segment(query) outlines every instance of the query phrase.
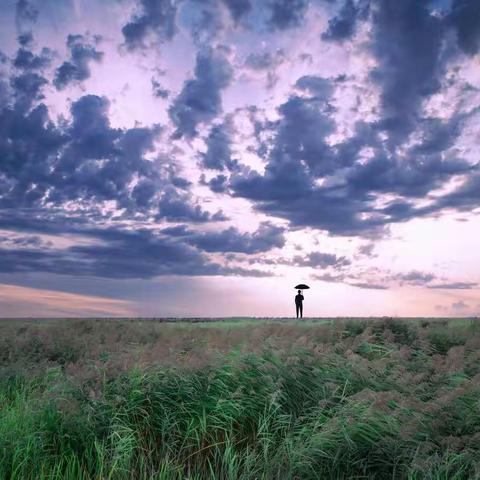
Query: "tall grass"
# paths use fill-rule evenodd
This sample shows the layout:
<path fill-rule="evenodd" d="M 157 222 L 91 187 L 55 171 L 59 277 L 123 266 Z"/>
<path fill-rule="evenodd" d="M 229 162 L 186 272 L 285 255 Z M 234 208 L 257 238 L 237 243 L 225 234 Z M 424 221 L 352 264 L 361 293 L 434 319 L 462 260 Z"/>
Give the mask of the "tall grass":
<path fill-rule="evenodd" d="M 415 327 L 384 322 L 372 324 L 331 326 L 322 349 L 318 331 L 312 330 L 312 339 L 304 339 L 304 332 L 273 330 L 256 351 L 246 348 L 243 341 L 222 358 L 198 364 L 137 363 L 113 373 L 107 361 L 99 359 L 106 351 L 97 350 L 98 360 L 86 359 L 80 347 L 75 361 L 48 358 L 41 369 L 20 361 L 21 341 L 15 350 L 14 343 L 0 373 L 0 480 L 59 479 L 337 479 L 358 478 L 391 479 L 480 479 L 480 376 L 474 367 L 480 336 L 477 326 L 453 329 L 455 341 L 447 351 L 438 348 L 436 335 L 450 326 Z M 208 333 L 205 328 L 190 331 L 184 341 L 201 340 Z M 286 340 L 277 338 L 287 333 L 293 348 L 272 348 Z"/>

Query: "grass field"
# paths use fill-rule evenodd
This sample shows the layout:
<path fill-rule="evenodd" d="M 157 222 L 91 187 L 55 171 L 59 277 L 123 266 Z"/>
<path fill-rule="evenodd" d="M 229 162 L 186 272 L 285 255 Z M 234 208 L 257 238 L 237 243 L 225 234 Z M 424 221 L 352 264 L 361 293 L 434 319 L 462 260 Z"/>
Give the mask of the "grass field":
<path fill-rule="evenodd" d="M 345 479 L 349 478 L 402 479 L 480 479 L 480 322 L 475 319 L 308 319 L 301 321 L 282 319 L 238 319 L 196 322 L 124 319 L 120 320 L 0 320 L 0 480 L 59 479 Z"/>

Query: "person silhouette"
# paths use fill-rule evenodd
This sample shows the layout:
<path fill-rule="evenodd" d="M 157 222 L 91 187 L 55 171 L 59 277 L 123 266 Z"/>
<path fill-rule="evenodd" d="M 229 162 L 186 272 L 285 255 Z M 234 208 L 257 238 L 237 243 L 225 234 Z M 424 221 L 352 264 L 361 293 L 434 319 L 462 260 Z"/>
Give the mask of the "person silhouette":
<path fill-rule="evenodd" d="M 301 290 L 298 290 L 298 293 L 295 297 L 296 313 L 296 317 L 299 318 L 303 318 L 303 302 L 304 298 L 301 292 Z"/>

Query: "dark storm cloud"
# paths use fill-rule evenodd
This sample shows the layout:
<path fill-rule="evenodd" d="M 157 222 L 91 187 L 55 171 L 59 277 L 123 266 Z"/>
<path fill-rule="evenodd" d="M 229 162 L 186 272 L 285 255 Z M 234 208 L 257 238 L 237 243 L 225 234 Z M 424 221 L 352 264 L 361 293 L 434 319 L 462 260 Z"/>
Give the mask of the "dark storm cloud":
<path fill-rule="evenodd" d="M 228 178 L 226 175 L 220 174 L 207 181 L 206 182 L 205 175 L 202 175 L 201 184 L 208 186 L 212 192 L 217 193 L 222 193 L 226 192 L 227 188 L 227 184 Z"/>
<path fill-rule="evenodd" d="M 68 35 L 67 42 L 67 46 L 70 55 L 70 59 L 64 62 L 56 71 L 53 83 L 57 89 L 61 90 L 73 83 L 78 83 L 83 81 L 90 77 L 90 62 L 100 62 L 104 54 L 96 48 L 100 38 L 90 39 L 82 35 Z"/>
<path fill-rule="evenodd" d="M 401 285 L 405 284 L 412 285 L 424 285 L 430 282 L 435 279 L 435 275 L 428 273 L 417 271 L 409 271 L 411 272 L 397 274 L 393 276 L 394 279 L 399 281 Z"/>
<path fill-rule="evenodd" d="M 16 208 L 38 205 L 38 201 L 42 199 L 47 189 L 47 183 L 53 179 L 49 176 L 51 159 L 55 156 L 64 142 L 62 134 L 49 123 L 47 108 L 43 105 L 36 106 L 32 111 L 25 112 L 24 105 L 17 104 L 11 108 L 4 108 L 0 113 L 0 156 L 3 160 L 0 164 L 0 206 Z"/>
<path fill-rule="evenodd" d="M 308 98 L 293 96 L 278 108 L 281 118 L 277 128 L 277 132 L 270 165 L 282 168 L 283 163 L 293 161 L 296 165 L 302 159 L 310 171 L 307 175 L 312 176 L 328 173 L 338 166 L 330 153 L 330 149 L 324 138 L 335 131 L 335 124 L 331 116 L 330 106 L 328 102 L 329 96 L 318 95 Z"/>
<path fill-rule="evenodd" d="M 389 286 L 381 284 L 370 283 L 366 282 L 348 282 L 345 284 L 352 286 L 363 289 L 384 290 L 389 289 Z"/>
<path fill-rule="evenodd" d="M 337 274 L 325 273 L 323 274 L 316 274 L 312 275 L 312 278 L 322 281 L 330 283 L 341 283 L 345 280 L 345 275 L 341 274 Z"/>
<path fill-rule="evenodd" d="M 372 257 L 377 256 L 374 254 L 374 250 L 376 245 L 372 242 L 361 246 L 358 249 L 358 254 L 363 256 Z"/>
<path fill-rule="evenodd" d="M 12 64 L 18 71 L 10 78 L 13 96 L 15 100 L 16 108 L 23 110 L 27 110 L 31 108 L 34 103 L 44 98 L 43 93 L 43 88 L 49 83 L 44 77 L 43 70 L 49 66 L 53 57 L 53 52 L 47 48 L 43 48 L 39 55 L 30 50 L 30 46 L 34 40 L 31 32 L 17 37 L 21 46 L 17 51 L 13 59 Z M 8 62 L 6 57 L 3 63 Z"/>
<path fill-rule="evenodd" d="M 230 266 L 221 268 L 221 275 L 228 275 L 244 277 L 249 277 L 260 278 L 271 277 L 273 276 L 272 272 L 255 269 L 249 269 L 237 266 Z"/>
<path fill-rule="evenodd" d="M 62 260 L 61 256 L 54 253 L 45 251 L 45 249 L 9 248 L 2 248 L 1 252 L 2 256 L 2 262 L 0 262 L 0 272 L 4 273 L 29 272 L 53 272 L 58 273 L 63 267 L 59 265 Z M 74 262 L 68 262 L 73 266 Z"/>
<path fill-rule="evenodd" d="M 400 273 L 394 273 L 388 270 L 372 269 L 368 271 L 356 270 L 352 264 L 352 268 L 344 269 L 342 268 L 340 272 L 319 274 L 314 274 L 313 277 L 319 280 L 336 283 L 341 283 L 359 288 L 368 289 L 383 290 L 407 286 L 434 288 L 459 288 L 472 288 L 476 284 L 462 283 L 444 283 L 430 284 L 437 278 L 434 274 L 425 272 L 415 271 Z M 351 265 L 346 262 L 345 267 Z"/>
<path fill-rule="evenodd" d="M 182 19 L 186 23 L 195 42 L 199 45 L 210 44 L 224 28 L 224 22 L 219 5 L 224 5 L 237 26 L 256 6 L 251 0 L 193 0 L 177 2 L 170 0 L 137 0 L 137 10 L 129 21 L 122 29 L 126 47 L 130 50 L 147 46 L 147 40 L 151 38 L 160 42 L 171 40 L 178 30 L 177 17 Z M 309 5 L 309 0 L 267 0 L 264 5 L 258 5 L 265 10 L 267 26 L 272 30 L 285 30 L 297 27 L 302 24 Z"/>
<path fill-rule="evenodd" d="M 362 276 L 357 274 L 351 273 L 332 273 L 328 272 L 321 274 L 313 274 L 312 277 L 318 280 L 330 283 L 340 283 L 358 288 L 370 290 L 386 290 L 391 287 L 386 283 L 381 283 L 362 278 Z"/>
<path fill-rule="evenodd" d="M 233 177 L 231 185 L 236 195 L 248 198 L 256 202 L 260 202 L 264 203 L 263 208 L 260 203 L 259 208 L 268 210 L 280 207 L 280 204 L 289 204 L 293 206 L 294 202 L 302 202 L 312 195 L 313 186 L 310 178 L 302 168 L 299 168 L 295 162 L 287 159 L 278 165 L 267 164 L 265 175 L 261 175 L 254 171 Z"/>
<path fill-rule="evenodd" d="M 251 0 L 222 0 L 229 10 L 232 17 L 237 23 L 242 17 L 250 12 L 252 8 Z"/>
<path fill-rule="evenodd" d="M 328 101 L 333 93 L 334 88 L 331 80 L 321 77 L 317 76 L 307 75 L 308 76 L 303 76 L 298 79 L 295 85 L 298 89 L 308 92 L 316 98 L 321 100 Z"/>
<path fill-rule="evenodd" d="M 340 283 L 366 289 L 380 289 L 384 290 L 390 288 L 407 286 L 424 287 L 434 289 L 463 289 L 474 288 L 477 284 L 464 282 L 442 283 L 431 284 L 431 282 L 438 279 L 435 275 L 427 272 L 413 271 L 402 273 L 396 273 L 386 270 L 372 269 L 369 271 L 356 271 L 354 268 L 334 273 L 317 274 L 313 275 L 316 279 L 329 282 Z M 347 262 L 345 266 L 350 265 Z"/>
<path fill-rule="evenodd" d="M 358 235 L 377 230 L 382 227 L 385 222 L 376 216 L 362 218 L 361 214 L 372 209 L 368 206 L 366 195 L 358 198 L 351 198 L 348 191 L 343 188 L 320 189 L 313 186 L 312 179 L 293 162 L 284 162 L 279 169 L 267 171 L 265 177 L 254 173 L 241 179 L 237 177 L 232 183 L 236 195 L 247 197 L 255 201 L 257 209 L 265 213 L 287 219 L 295 226 L 304 227 L 308 226 L 325 230 L 338 235 Z"/>
<path fill-rule="evenodd" d="M 477 166 L 476 172 L 470 175 L 461 185 L 451 192 L 444 195 L 436 200 L 432 208 L 436 209 L 447 208 L 452 208 L 464 211 L 469 211 L 480 206 L 480 174 Z"/>
<path fill-rule="evenodd" d="M 451 15 L 433 15 L 428 3 L 411 0 L 374 2 L 371 12 L 372 32 L 369 48 L 377 63 L 371 76 L 380 91 L 379 120 L 358 120 L 348 138 L 336 120 L 339 89 L 350 81 L 350 77 L 324 78 L 311 72 L 295 81 L 290 96 L 280 105 L 275 120 L 264 120 L 251 108 L 256 145 L 248 147 L 266 161 L 264 172 L 242 165 L 240 151 L 234 147 L 239 133 L 222 113 L 222 93 L 231 83 L 234 73 L 228 47 L 206 47 L 204 42 L 218 34 L 216 30 L 227 9 L 237 23 L 258 5 L 248 0 L 188 1 L 199 10 L 192 30 L 198 49 L 193 77 L 179 84 L 168 113 L 176 131 L 172 138 L 192 139 L 201 134 L 206 150 L 192 155 L 191 161 L 198 161 L 202 169 L 215 170 L 203 174 L 200 184 L 208 185 L 213 192 L 248 198 L 259 212 L 288 220 L 291 227 L 313 227 L 339 235 L 379 236 L 389 224 L 438 213 L 446 208 L 469 212 L 480 205 L 480 177 L 478 167 L 461 158 L 461 150 L 453 150 L 466 124 L 467 116 L 458 112 L 447 118 L 426 117 L 422 105 L 442 84 L 446 63 L 445 42 L 456 33 L 461 50 L 470 55 L 478 51 L 478 28 L 469 2 L 454 0 Z M 236 228 L 218 228 L 206 224 L 227 219 L 222 212 L 208 213 L 190 191 L 195 185 L 181 175 L 173 154 L 157 155 L 156 144 L 168 128 L 157 126 L 115 129 L 109 118 L 109 100 L 95 95 L 84 95 L 71 103 L 69 115 L 54 123 L 45 104 L 41 103 L 50 75 L 42 71 L 48 67 L 50 51 L 34 52 L 32 35 L 24 32 L 19 39 L 21 47 L 6 68 L 11 74 L 0 87 L 0 227 L 17 232 L 87 238 L 73 247 L 59 249 L 28 239 L 9 239 L 2 253 L 4 272 L 42 271 L 74 275 L 97 275 L 110 278 L 148 278 L 160 275 L 270 275 L 265 272 L 215 264 L 208 256 L 211 252 L 231 262 L 285 245 L 284 228 L 264 222 L 256 232 L 246 234 Z M 165 41 L 174 37 L 178 2 L 162 0 L 139 0 L 137 11 L 123 29 L 126 47 L 133 50 L 154 40 Z M 94 38 L 69 35 L 69 58 L 57 69 L 53 83 L 60 89 L 89 77 L 91 63 L 102 60 Z M 324 281 L 338 281 L 362 288 L 385 288 L 389 285 L 421 285 L 433 288 L 474 288 L 469 282 L 442 283 L 431 274 L 417 271 L 375 278 L 371 275 L 323 275 Z M 358 22 L 366 20 L 366 2 L 344 1 L 328 25 L 323 39 L 340 42 L 354 37 Z M 309 1 L 268 0 L 262 7 L 269 27 L 277 32 L 302 25 Z M 285 265 L 343 270 L 351 261 L 341 256 L 315 252 L 288 260 Z M 283 53 L 260 52 L 250 54 L 240 67 L 267 73 L 286 59 Z M 465 182 L 448 193 L 429 195 L 457 175 L 464 175 Z M 154 232 L 141 228 L 150 222 L 179 222 L 183 224 Z M 152 78 L 152 92 L 161 99 L 169 96 L 160 79 Z M 275 258 L 257 262 L 278 265 L 282 261 Z M 35 15 L 24 14 L 23 21 L 33 22 Z M 419 206 L 419 200 L 431 200 L 428 206 Z M 447 55 L 462 53 L 455 46 Z M 24 12 L 32 4 L 22 1 Z M 1 99 L 11 92 L 9 102 Z M 237 25 L 235 34 L 244 31 Z"/>
<path fill-rule="evenodd" d="M 433 206 L 421 208 L 415 207 L 414 203 L 403 200 L 394 201 L 384 208 L 375 207 L 373 200 L 376 195 L 391 193 L 413 198 L 420 198 L 456 174 L 471 172 L 474 168 L 462 160 L 434 158 L 417 158 L 402 162 L 381 156 L 347 169 L 340 184 L 318 186 L 314 184 L 314 176 L 308 173 L 316 171 L 330 173 L 335 170 L 335 156 L 325 148 L 325 163 L 316 166 L 313 154 L 304 161 L 312 163 L 312 169 L 307 169 L 305 164 L 282 151 L 283 156 L 269 162 L 263 175 L 254 172 L 232 176 L 231 187 L 235 194 L 253 200 L 260 211 L 287 219 L 294 225 L 316 227 L 338 235 L 380 234 L 386 225 L 433 213 L 449 206 L 464 208 L 478 203 L 479 199 L 476 177 L 472 177 L 464 186 L 434 202 Z M 314 142 L 321 146 L 321 139 L 315 138 Z M 301 151 L 302 158 L 306 151 Z"/>
<path fill-rule="evenodd" d="M 47 108 L 42 103 L 30 111 L 26 111 L 23 104 L 3 109 L 0 113 L 0 154 L 3 160 L 0 166 L 0 206 L 4 208 L 11 207 L 32 207 L 44 203 L 50 206 L 44 213 L 61 215 L 62 207 L 66 202 L 73 202 L 75 207 L 86 216 L 99 213 L 103 201 L 113 201 L 124 217 L 155 217 L 167 220 L 188 220 L 193 221 L 222 220 L 221 214 L 211 215 L 202 210 L 187 191 L 189 184 L 173 171 L 171 164 L 147 160 L 144 156 L 151 152 L 162 130 L 157 124 L 149 128 L 137 127 L 126 129 L 112 128 L 108 117 L 109 103 L 107 99 L 93 95 L 86 95 L 71 104 L 71 122 L 64 122 L 59 128 L 50 121 Z M 45 82 L 40 77 L 34 88 L 20 82 L 26 76 L 15 77 L 14 85 L 18 95 L 23 95 L 38 96 L 39 87 Z"/>
<path fill-rule="evenodd" d="M 263 175 L 253 171 L 232 176 L 231 187 L 235 194 L 253 200 L 260 211 L 289 219 L 294 226 L 312 226 L 325 229 L 335 233 L 345 233 L 375 226 L 376 220 L 361 220 L 359 216 L 365 200 L 362 193 L 357 200 L 349 198 L 349 192 L 345 187 L 326 186 L 321 188 L 315 185 L 315 178 L 333 173 L 342 166 L 343 161 L 354 161 L 347 156 L 338 159 L 324 138 L 335 131 L 335 127 L 328 102 L 331 91 L 323 79 L 316 79 L 310 77 L 302 80 L 297 87 L 315 92 L 313 97 L 292 96 L 278 109 L 281 117 L 276 126 L 276 133 L 270 155 Z"/>
<path fill-rule="evenodd" d="M 340 257 L 336 255 L 327 253 L 317 252 L 312 252 L 305 257 L 297 256 L 293 257 L 293 264 L 299 266 L 304 266 L 316 268 L 339 267 L 343 267 L 351 264 L 350 260 L 343 256 Z"/>
<path fill-rule="evenodd" d="M 145 41 L 150 35 L 159 41 L 163 41 L 172 39 L 177 29 L 176 22 L 177 7 L 171 0 L 138 0 L 137 5 L 138 10 L 129 21 L 122 29 L 123 34 L 127 48 L 131 50 L 145 45 Z"/>
<path fill-rule="evenodd" d="M 206 252 L 234 252 L 250 254 L 269 251 L 273 248 L 281 248 L 285 245 L 284 229 L 273 225 L 264 221 L 254 233 L 241 233 L 238 229 L 231 227 L 223 231 L 201 232 L 190 232 L 184 237 L 184 241 Z"/>
<path fill-rule="evenodd" d="M 446 120 L 429 117 L 421 119 L 417 125 L 417 130 L 421 135 L 421 142 L 413 148 L 414 152 L 420 154 L 433 154 L 441 152 L 453 146 L 463 129 L 464 120 L 470 115 L 458 114 L 454 114 L 450 119 Z"/>
<path fill-rule="evenodd" d="M 422 197 L 432 190 L 440 186 L 454 174 L 468 173 L 474 169 L 469 163 L 461 159 L 449 158 L 444 159 L 437 155 L 424 157 L 416 156 L 399 160 L 395 157 L 379 156 L 373 158 L 364 164 L 357 164 L 348 171 L 346 179 L 352 191 L 373 191 L 381 193 L 396 193 L 408 197 Z"/>
<path fill-rule="evenodd" d="M 279 120 L 266 125 L 257 122 L 256 128 L 273 132 L 272 140 L 262 151 L 268 155 L 264 173 L 239 168 L 222 188 L 231 190 L 234 195 L 249 198 L 259 211 L 289 220 L 293 226 L 319 228 L 338 235 L 382 235 L 388 224 L 433 214 L 444 208 L 466 209 L 479 203 L 477 173 L 479 167 L 451 153 L 444 155 L 455 143 L 472 113 L 456 113 L 446 120 L 435 118 L 422 118 L 414 113 L 417 139 L 405 148 L 401 157 L 391 150 L 391 137 L 384 141 L 380 134 L 385 125 L 381 122 L 373 123 L 357 121 L 352 136 L 332 146 L 325 139 L 336 130 L 335 111 L 330 102 L 338 81 L 315 76 L 304 76 L 297 80 L 294 88 L 303 92 L 302 96 L 293 93 L 286 102 L 278 107 Z M 467 182 L 453 192 L 433 199 L 431 205 L 424 207 L 415 206 L 417 199 L 422 199 L 434 190 L 440 188 L 455 175 L 469 175 Z M 381 208 L 374 201 L 386 194 L 392 195 L 396 198 Z M 370 149 L 369 157 L 359 161 L 359 154 L 365 146 Z M 406 98 L 407 104 L 417 94 Z"/>
<path fill-rule="evenodd" d="M 46 234 L 77 233 L 88 226 L 89 221 L 91 220 L 89 216 L 82 217 L 78 216 L 74 217 L 69 217 L 60 215 L 55 210 L 49 211 L 41 207 L 30 207 L 28 208 L 2 208 L 0 218 L 0 228 L 14 232 Z"/>
<path fill-rule="evenodd" d="M 234 18 L 230 9 L 224 0 L 181 0 L 176 3 L 178 7 L 178 25 L 182 31 L 189 34 L 196 48 L 199 49 L 209 46 L 215 46 L 223 35 L 226 25 L 225 19 L 229 14 L 237 25 L 240 22 Z"/>
<path fill-rule="evenodd" d="M 0 270 L 7 273 L 22 272 L 47 272 L 65 275 L 83 275 L 113 278 L 149 278 L 160 275 L 225 275 L 264 276 L 270 273 L 236 267 L 227 267 L 211 262 L 202 251 L 185 242 L 144 230 L 131 231 L 131 226 L 144 220 L 184 221 L 189 223 L 224 220 L 222 213 L 208 214 L 196 203 L 189 191 L 191 184 L 181 176 L 169 158 L 147 159 L 146 155 L 152 153 L 155 141 L 163 133 L 160 126 L 125 128 L 112 128 L 109 117 L 109 101 L 103 97 L 84 95 L 70 105 L 70 117 L 57 124 L 51 122 L 47 107 L 39 102 L 46 80 L 34 71 L 37 65 L 29 64 L 30 69 L 12 78 L 12 88 L 16 101 L 0 110 L 0 227 L 9 231 L 59 236 L 66 235 L 90 240 L 64 249 L 55 248 L 47 243 L 38 244 L 28 239 L 2 242 L 2 260 Z M 104 210 L 105 202 L 113 202 L 114 210 Z"/>
<path fill-rule="evenodd" d="M 232 136 L 234 132 L 234 128 L 230 119 L 226 119 L 225 121 L 212 127 L 206 140 L 207 149 L 205 153 L 200 154 L 200 163 L 203 168 L 215 170 L 233 170 L 237 167 L 238 163 L 235 159 L 232 158 Z"/>
<path fill-rule="evenodd" d="M 26 24 L 35 23 L 38 17 L 39 11 L 30 0 L 17 0 L 16 5 L 16 18 L 17 28 L 20 29 Z"/>
<path fill-rule="evenodd" d="M 285 30 L 299 26 L 302 22 L 309 4 L 309 0 L 268 0 L 268 7 L 270 10 L 269 24 L 272 29 Z"/>
<path fill-rule="evenodd" d="M 198 125 L 210 122 L 218 116 L 222 110 L 221 92 L 228 86 L 232 78 L 233 70 L 229 63 L 225 49 L 220 47 L 216 49 L 208 48 L 198 51 L 194 73 L 194 78 L 186 81 L 180 93 L 175 99 L 169 110 L 169 114 L 172 121 L 177 128 L 175 136 L 179 138 L 183 136 L 190 137 L 196 137 Z"/>
<path fill-rule="evenodd" d="M 219 38 L 224 28 L 224 22 L 218 0 L 189 0 L 184 6 L 184 12 L 187 13 L 189 20 L 187 23 L 187 27 L 196 45 L 201 48 L 207 45 L 213 45 L 215 40 Z"/>
<path fill-rule="evenodd" d="M 67 275 L 84 276 L 82 275 L 110 278 L 150 278 L 163 275 L 186 275 L 191 276 L 204 275 L 266 276 L 270 273 L 257 270 L 250 270 L 239 267 L 225 267 L 209 261 L 205 255 L 189 245 L 160 236 L 149 230 L 130 231 L 112 228 L 83 230 L 82 234 L 95 240 L 95 244 L 73 246 L 66 249 L 33 248 L 28 244 L 23 248 L 2 248 L 2 262 L 0 262 L 0 272 L 5 273 L 28 272 L 46 272 Z"/>
<path fill-rule="evenodd" d="M 163 194 L 158 202 L 159 212 L 155 218 L 159 220 L 165 219 L 169 221 L 174 221 L 179 222 L 186 221 L 194 223 L 202 223 L 214 220 L 220 221 L 223 220 L 227 220 L 220 210 L 213 215 L 205 211 L 197 204 L 193 204 L 189 195 L 188 194 L 180 193 L 170 187 Z"/>
<path fill-rule="evenodd" d="M 359 19 L 365 19 L 369 10 L 369 3 L 365 1 L 361 1 L 356 4 L 353 0 L 345 0 L 337 16 L 330 18 L 327 29 L 322 35 L 322 39 L 329 41 L 335 41 L 340 42 L 351 38 L 354 34 L 356 29 L 357 23 Z"/>
<path fill-rule="evenodd" d="M 371 77 L 381 88 L 381 127 L 388 131 L 390 143 L 394 146 L 403 141 L 415 128 L 423 101 L 440 88 L 442 68 L 441 56 L 444 31 L 442 19 L 432 14 L 427 3 L 414 0 L 384 0 L 376 3 L 372 13 L 373 25 L 372 50 L 378 62 L 378 66 L 373 70 Z"/>
<path fill-rule="evenodd" d="M 168 178 L 170 183 L 177 188 L 182 191 L 188 191 L 193 184 L 192 182 L 179 174 L 175 166 L 171 165 L 167 166 Z"/>
<path fill-rule="evenodd" d="M 373 37 L 370 47 L 378 62 L 371 76 L 381 88 L 380 120 L 369 124 L 359 120 L 351 137 L 332 146 L 325 139 L 336 130 L 331 98 L 338 81 L 310 75 L 297 80 L 295 87 L 309 96 L 293 94 L 278 110 L 280 119 L 267 125 L 256 122 L 257 129 L 273 132 L 273 141 L 268 144 L 259 140 L 258 155 L 267 156 L 264 174 L 240 167 L 229 179 L 221 178 L 210 180 L 214 189 L 250 199 L 260 212 L 288 219 L 293 226 L 311 226 L 342 235 L 380 235 L 388 224 L 433 214 L 448 207 L 465 210 L 480 203 L 478 167 L 452 153 L 442 154 L 454 146 L 469 115 L 456 113 L 447 120 L 422 116 L 422 102 L 439 89 L 446 59 L 442 57 L 446 32 L 444 19 L 434 15 L 427 4 L 409 0 L 405 2 L 377 2 L 372 10 Z M 331 41 L 349 37 L 354 32 L 355 22 L 366 19 L 368 2 L 355 3 L 347 1 L 340 10 L 337 18 L 331 21 L 326 34 Z M 469 175 L 465 183 L 452 192 L 436 198 L 428 207 L 416 207 L 416 200 L 443 186 L 455 175 Z M 271 57 L 255 57 L 254 67 L 269 68 Z M 387 193 L 396 198 L 382 207 L 376 206 L 375 200 Z M 368 146 L 371 152 L 368 158 L 359 162 L 359 151 Z M 417 141 L 405 148 L 404 143 L 412 132 L 416 132 Z M 401 144 L 403 149 L 401 158 L 395 151 Z M 380 135 L 383 130 L 389 134 L 386 140 Z M 404 282 L 422 281 L 408 277 Z M 223 155 L 214 155 L 213 159 L 218 160 Z M 229 145 L 226 138 L 222 145 Z"/>
<path fill-rule="evenodd" d="M 154 96 L 159 98 L 166 99 L 170 96 L 170 91 L 164 88 L 161 83 L 157 79 L 153 78 L 151 79 L 152 91 L 152 92 Z"/>
<path fill-rule="evenodd" d="M 48 84 L 48 81 L 41 75 L 35 72 L 25 72 L 16 76 L 11 79 L 11 83 L 14 93 L 15 103 L 20 110 L 27 110 L 31 108 L 34 103 L 44 98 L 43 91 L 43 87 Z"/>
<path fill-rule="evenodd" d="M 27 33 L 20 34 L 17 39 L 18 39 L 18 43 L 23 47 L 31 46 L 31 45 L 33 42 L 33 34 L 30 32 L 25 32 Z"/>
<path fill-rule="evenodd" d="M 441 283 L 432 285 L 428 285 L 428 288 L 435 289 L 471 289 L 475 288 L 479 285 L 478 284 L 473 282 L 454 282 L 450 283 Z"/>
<path fill-rule="evenodd" d="M 8 58 L 0 49 L 0 109 L 4 108 L 4 105 L 8 103 L 10 98 L 9 89 L 9 79 L 6 73 L 5 68 L 8 63 Z"/>
<path fill-rule="evenodd" d="M 49 193 L 47 200 L 60 204 L 68 200 L 100 202 L 110 200 L 115 200 L 120 208 L 134 209 L 142 207 L 131 194 L 131 183 L 135 178 L 156 180 L 154 165 L 143 156 L 152 149 L 154 140 L 161 131 L 155 124 L 152 128 L 112 129 L 108 117 L 109 101 L 105 98 L 92 95 L 85 95 L 71 105 L 72 122 L 67 131 L 68 141 L 52 175 L 57 187 L 53 192 Z"/>
<path fill-rule="evenodd" d="M 196 250 L 183 243 L 174 242 L 162 237 L 158 237 L 148 230 L 131 232 L 112 230 L 97 233 L 99 239 L 103 240 L 103 244 L 70 247 L 71 253 L 79 256 L 83 264 L 98 276 L 137 278 L 149 278 L 159 275 L 171 274 L 188 275 L 199 275 L 218 274 L 220 269 L 218 265 L 211 264 L 205 257 Z"/>
<path fill-rule="evenodd" d="M 47 67 L 51 64 L 52 60 L 53 54 L 51 50 L 47 48 L 42 49 L 40 55 L 36 55 L 31 51 L 24 47 L 21 47 L 17 52 L 15 57 L 13 61 L 13 66 L 19 69 L 26 70 L 41 70 Z"/>
<path fill-rule="evenodd" d="M 16 246 L 27 247 L 51 246 L 51 242 L 44 242 L 39 236 L 17 237 L 13 237 L 5 235 L 0 235 L 0 243 L 5 244 L 11 244 Z"/>
<path fill-rule="evenodd" d="M 455 30 L 459 46 L 467 55 L 474 55 L 480 50 L 480 6 L 478 0 L 454 0 L 452 6 L 451 11 L 447 19 Z"/>
<path fill-rule="evenodd" d="M 183 225 L 177 225 L 172 227 L 168 227 L 161 230 L 161 233 L 168 236 L 175 237 L 180 237 L 189 236 L 192 232 L 186 224 L 181 224 Z"/>
<path fill-rule="evenodd" d="M 122 131 L 119 129 L 111 129 L 108 113 L 110 104 L 106 97 L 101 97 L 94 95 L 84 95 L 76 101 L 72 103 L 70 109 L 72 120 L 69 130 L 73 143 L 72 147 L 75 151 L 75 154 L 87 159 L 109 157 L 115 152 L 114 142 L 122 136 Z"/>
<path fill-rule="evenodd" d="M 245 65 L 250 69 L 259 71 L 264 70 L 268 70 L 276 67 L 284 62 L 286 58 L 285 50 L 281 49 L 273 53 L 269 51 L 258 52 L 254 52 L 248 55 L 245 61 Z"/>
<path fill-rule="evenodd" d="M 329 114 L 328 96 L 316 96 L 309 98 L 305 98 L 294 95 L 278 108 L 281 118 L 275 125 L 276 135 L 264 175 L 259 175 L 255 172 L 233 178 L 232 185 L 236 193 L 241 196 L 245 196 L 255 200 L 266 201 L 278 199 L 283 202 L 304 201 L 313 191 L 313 181 L 315 176 L 333 171 L 338 166 L 331 154 L 330 148 L 325 141 L 325 137 L 334 131 L 335 125 Z"/>

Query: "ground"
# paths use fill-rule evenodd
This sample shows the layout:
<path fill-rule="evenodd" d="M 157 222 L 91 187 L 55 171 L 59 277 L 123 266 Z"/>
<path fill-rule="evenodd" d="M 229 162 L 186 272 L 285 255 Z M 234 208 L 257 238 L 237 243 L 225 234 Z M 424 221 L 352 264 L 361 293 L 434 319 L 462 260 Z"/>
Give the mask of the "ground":
<path fill-rule="evenodd" d="M 0 479 L 332 479 L 339 478 L 471 479 L 480 477 L 480 325 L 478 319 L 250 319 L 235 318 L 168 322 L 164 319 L 60 319 L 0 320 Z"/>

